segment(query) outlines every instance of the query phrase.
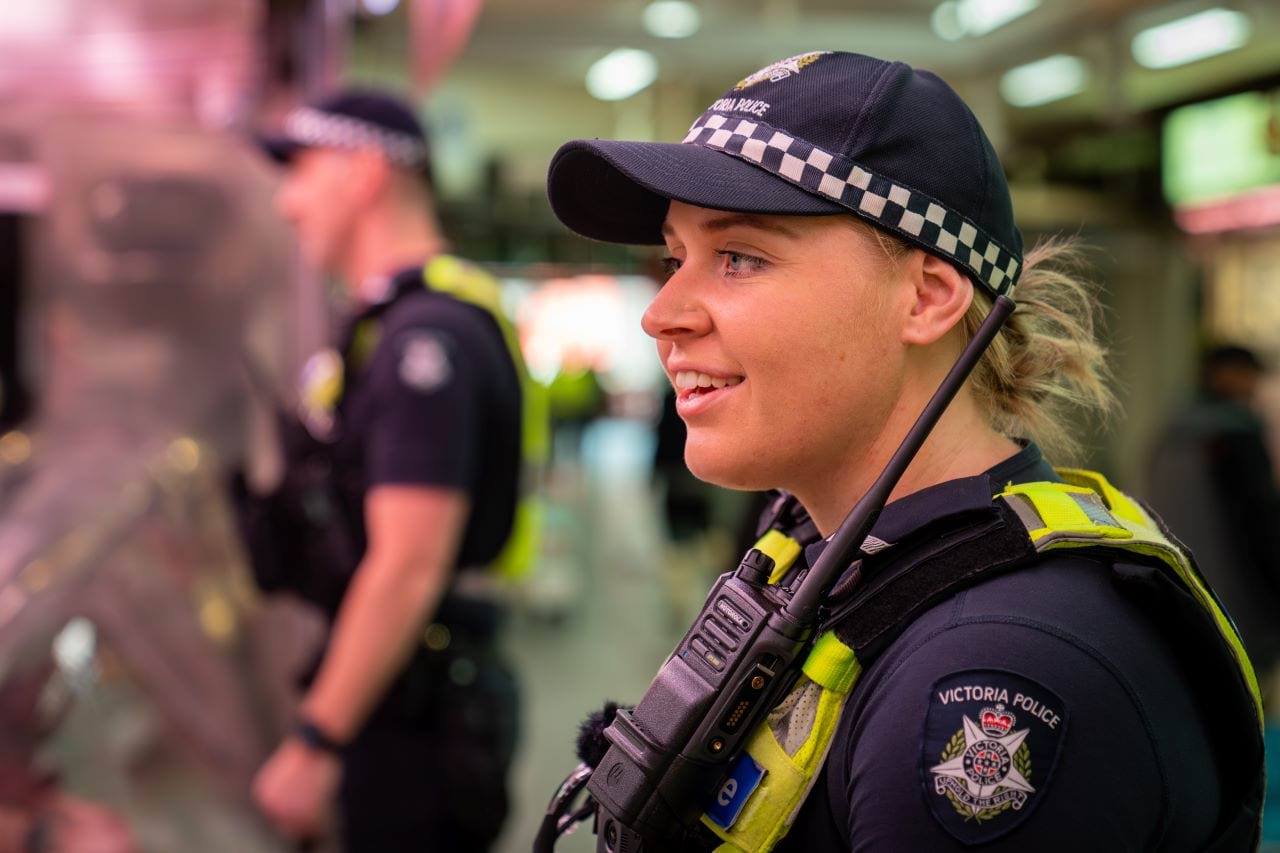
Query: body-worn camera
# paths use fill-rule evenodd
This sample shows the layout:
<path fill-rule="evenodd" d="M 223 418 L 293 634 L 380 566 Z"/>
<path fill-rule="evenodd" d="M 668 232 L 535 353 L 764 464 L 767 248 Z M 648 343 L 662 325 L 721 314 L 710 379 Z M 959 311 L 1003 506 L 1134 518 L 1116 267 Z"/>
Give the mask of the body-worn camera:
<path fill-rule="evenodd" d="M 897 483 L 950 402 L 1015 306 L 1009 298 L 1001 296 L 881 473 L 833 535 L 818 560 L 787 587 L 768 584 L 774 561 L 758 550 L 751 550 L 735 570 L 719 577 L 695 621 L 633 710 L 619 710 L 603 734 L 609 748 L 593 769 L 586 761 L 567 779 L 553 799 L 534 846 L 535 853 L 554 850 L 555 840 L 594 814 L 598 853 L 674 853 L 707 848 L 700 821 L 741 754 L 744 741 L 794 685 L 818 629 L 819 607 L 833 584 L 857 559 L 863 543 Z M 584 787 L 590 795 L 586 804 L 575 809 L 574 800 Z"/>

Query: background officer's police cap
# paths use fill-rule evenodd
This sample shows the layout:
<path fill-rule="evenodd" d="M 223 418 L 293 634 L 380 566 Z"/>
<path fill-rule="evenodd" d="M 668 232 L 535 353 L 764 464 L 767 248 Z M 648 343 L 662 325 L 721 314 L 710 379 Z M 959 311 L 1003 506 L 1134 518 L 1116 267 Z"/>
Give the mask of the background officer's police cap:
<path fill-rule="evenodd" d="M 353 89 L 338 92 L 312 104 L 294 109 L 286 117 L 280 133 L 262 138 L 262 146 L 278 162 L 288 162 L 298 151 L 309 148 L 334 148 L 346 150 L 376 149 L 394 164 L 407 169 L 424 170 L 429 164 L 429 146 L 424 128 L 409 105 L 395 96 L 378 91 Z"/>
<path fill-rule="evenodd" d="M 562 146 L 551 161 L 547 184 L 551 205 L 562 222 L 584 236 L 619 243 L 662 244 L 661 226 L 671 199 L 707 208 L 746 213 L 808 215 L 852 213 L 908 242 L 957 265 L 993 294 L 1010 293 L 1022 269 L 1022 239 L 1014 223 L 1009 190 L 997 156 L 972 111 L 949 86 L 933 73 L 867 56 L 840 52 L 812 52 L 776 62 L 743 79 L 699 117 L 680 144 L 577 139 Z"/>

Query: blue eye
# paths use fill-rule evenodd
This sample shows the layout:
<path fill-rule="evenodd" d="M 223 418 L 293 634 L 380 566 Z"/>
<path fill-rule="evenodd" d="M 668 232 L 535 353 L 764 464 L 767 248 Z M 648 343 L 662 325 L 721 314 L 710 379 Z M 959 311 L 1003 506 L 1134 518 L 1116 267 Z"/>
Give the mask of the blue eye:
<path fill-rule="evenodd" d="M 767 265 L 766 261 L 758 257 L 739 252 L 728 250 L 721 250 L 716 253 L 724 258 L 726 273 L 732 276 L 749 274 L 760 271 Z"/>

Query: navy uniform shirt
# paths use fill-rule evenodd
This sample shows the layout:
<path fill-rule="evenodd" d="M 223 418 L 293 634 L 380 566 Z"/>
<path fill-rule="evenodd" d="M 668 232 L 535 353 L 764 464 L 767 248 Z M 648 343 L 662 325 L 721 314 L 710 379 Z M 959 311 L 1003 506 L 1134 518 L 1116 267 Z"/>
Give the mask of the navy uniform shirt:
<path fill-rule="evenodd" d="M 338 411 L 334 467 L 353 508 L 352 517 L 363 535 L 363 498 L 375 486 L 396 484 L 458 490 L 469 499 L 470 510 L 457 561 L 459 567 L 483 567 L 496 558 L 510 533 L 516 505 L 521 457 L 521 396 L 519 378 L 497 322 L 486 311 L 446 295 L 429 291 L 423 283 L 421 266 L 402 271 L 392 280 L 387 301 L 373 305 L 355 318 L 343 355 L 346 364 L 345 389 Z M 359 359 L 351 352 L 360 340 L 375 340 L 371 353 Z"/>
<path fill-rule="evenodd" d="M 1098 561 L 1056 554 L 1029 568 L 993 577 L 938 603 L 915 620 L 863 674 L 847 702 L 824 769 L 779 851 L 938 851 L 974 849 L 1010 851 L 1188 851 L 1200 849 L 1219 818 L 1219 770 L 1210 747 L 1205 710 L 1198 707 L 1188 678 L 1148 614 L 1114 587 L 1107 567 Z M 997 492 L 1004 484 L 1059 479 L 1032 444 L 988 473 Z M 910 527 L 929 517 L 928 499 L 889 504 L 876 526 Z"/>

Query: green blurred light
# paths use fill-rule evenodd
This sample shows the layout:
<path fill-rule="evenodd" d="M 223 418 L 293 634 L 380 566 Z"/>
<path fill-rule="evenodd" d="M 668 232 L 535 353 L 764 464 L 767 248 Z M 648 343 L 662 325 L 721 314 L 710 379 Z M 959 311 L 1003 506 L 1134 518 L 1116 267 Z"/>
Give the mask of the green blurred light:
<path fill-rule="evenodd" d="M 1271 122 L 1280 119 L 1280 106 L 1275 95 L 1252 92 L 1179 108 L 1170 113 L 1163 127 L 1163 188 L 1167 200 L 1175 206 L 1225 199 L 1253 189 L 1280 184 L 1280 138 L 1273 137 Z"/>

